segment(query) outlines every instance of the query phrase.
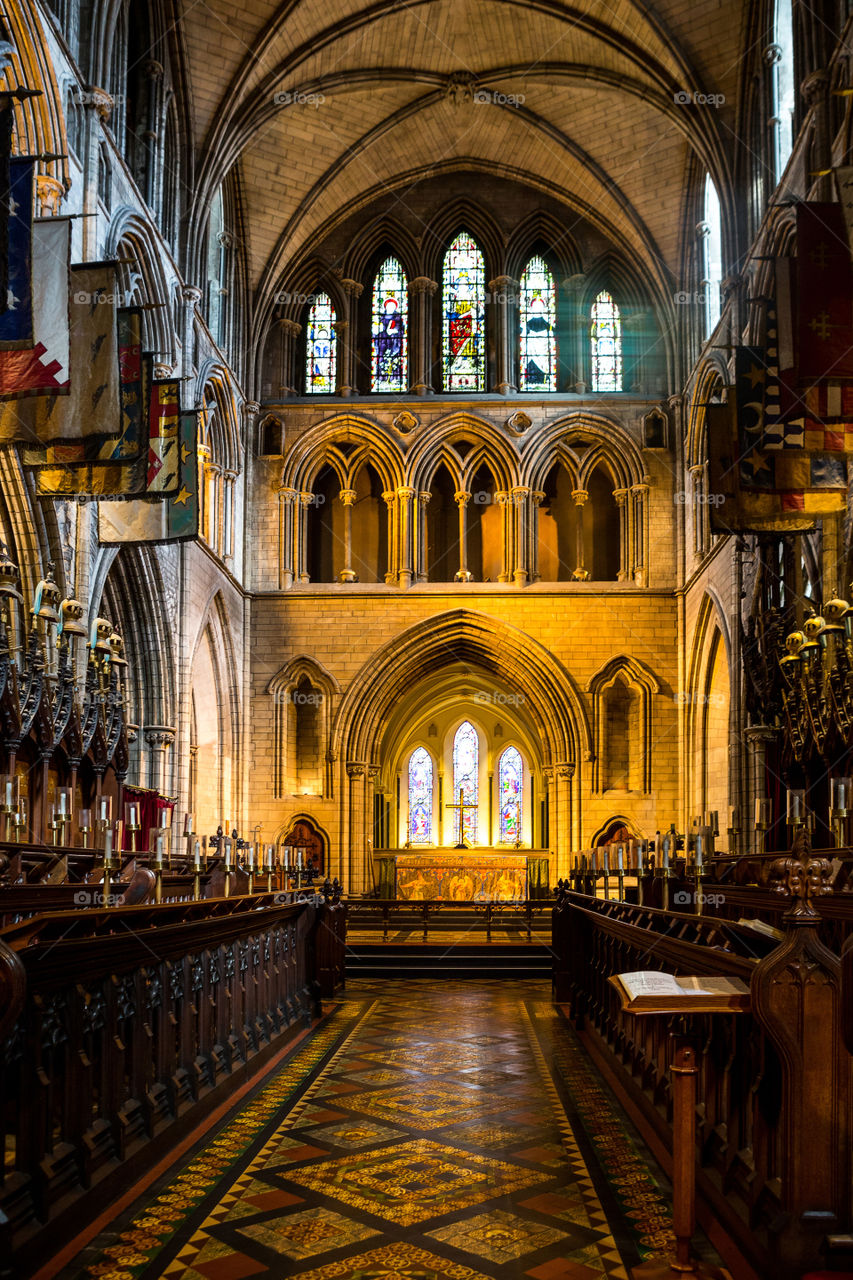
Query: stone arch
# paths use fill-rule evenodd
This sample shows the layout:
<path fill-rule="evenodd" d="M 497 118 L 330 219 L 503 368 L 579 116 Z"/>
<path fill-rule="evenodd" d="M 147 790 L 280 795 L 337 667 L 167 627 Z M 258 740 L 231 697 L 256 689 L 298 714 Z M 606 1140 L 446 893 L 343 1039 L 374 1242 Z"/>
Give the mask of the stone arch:
<path fill-rule="evenodd" d="M 106 257 L 119 261 L 118 271 L 126 305 L 143 305 L 143 347 L 153 351 L 155 362 L 174 366 L 176 361 L 176 336 L 171 322 L 171 282 L 166 278 L 160 246 L 154 228 L 132 206 L 121 206 L 113 215 L 105 248 Z"/>
<path fill-rule="evenodd" d="M 473 414 L 458 411 L 433 423 L 420 434 L 407 460 L 407 480 L 418 492 L 428 488 L 428 478 L 438 466 L 444 449 L 463 439 L 470 440 L 474 445 L 470 458 L 488 459 L 498 487 L 506 491 L 518 484 L 519 463 L 516 449 L 509 437 L 492 423 Z M 456 457 L 460 483 L 464 481 L 472 466 L 467 455 L 463 458 Z"/>
<path fill-rule="evenodd" d="M 300 748 L 300 717 L 303 721 L 303 737 L 317 738 L 321 763 L 318 773 L 321 795 L 331 794 L 330 780 L 325 766 L 328 754 L 334 699 L 341 693 L 337 680 L 317 662 L 305 656 L 298 656 L 285 665 L 269 682 L 267 691 L 274 705 L 274 742 L 273 789 L 276 800 L 298 793 L 294 784 L 298 781 L 298 756 Z"/>
<path fill-rule="evenodd" d="M 9 6 L 3 17 L 13 48 L 0 75 L 0 87 L 8 91 L 20 87 L 38 91 L 36 95 L 13 101 L 13 133 L 15 154 L 39 157 L 36 170 L 39 196 L 43 212 L 57 213 L 62 196 L 71 188 L 66 128 L 62 97 L 50 53 L 51 45 L 46 36 L 36 6 L 29 0 Z"/>
<path fill-rule="evenodd" d="M 212 831 L 225 818 L 236 821 L 240 789 L 237 763 L 241 757 L 240 688 L 227 607 L 221 592 L 216 590 L 209 601 L 191 649 L 189 688 L 200 736 L 205 739 L 190 745 L 198 748 L 196 755 L 197 796 L 199 822 L 210 821 Z M 202 779 L 207 779 L 207 787 L 202 787 Z"/>
<path fill-rule="evenodd" d="M 634 692 L 638 705 L 636 744 L 640 768 L 635 771 L 628 760 L 629 790 L 631 777 L 636 773 L 641 783 L 640 790 L 647 794 L 652 791 L 651 737 L 652 733 L 652 697 L 660 692 L 660 685 L 653 673 L 637 659 L 626 655 L 618 655 L 607 661 L 588 682 L 587 691 L 591 698 L 594 742 L 594 755 L 592 765 L 592 790 L 596 792 L 607 790 L 608 772 L 613 763 L 612 725 L 609 718 L 609 696 L 619 685 Z"/>
<path fill-rule="evenodd" d="M 726 810 L 729 797 L 729 737 L 731 666 L 730 633 L 719 601 L 712 592 L 705 590 L 696 618 L 690 650 L 686 685 L 681 700 L 684 709 L 685 777 L 685 794 L 687 803 L 697 814 L 710 809 Z M 720 744 L 713 755 L 709 750 L 712 731 L 719 736 Z"/>

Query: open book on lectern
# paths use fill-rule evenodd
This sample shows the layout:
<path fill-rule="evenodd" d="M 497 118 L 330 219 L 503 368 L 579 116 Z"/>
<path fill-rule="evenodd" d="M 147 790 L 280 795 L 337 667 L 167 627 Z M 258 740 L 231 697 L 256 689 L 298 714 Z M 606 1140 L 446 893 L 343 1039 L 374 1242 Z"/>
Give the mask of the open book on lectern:
<path fill-rule="evenodd" d="M 666 1013 L 714 1011 L 748 1011 L 750 1007 L 750 990 L 740 978 L 725 976 L 681 976 L 655 971 L 639 971 L 611 976 L 609 980 L 619 993 L 624 1011 L 636 1013 Z"/>

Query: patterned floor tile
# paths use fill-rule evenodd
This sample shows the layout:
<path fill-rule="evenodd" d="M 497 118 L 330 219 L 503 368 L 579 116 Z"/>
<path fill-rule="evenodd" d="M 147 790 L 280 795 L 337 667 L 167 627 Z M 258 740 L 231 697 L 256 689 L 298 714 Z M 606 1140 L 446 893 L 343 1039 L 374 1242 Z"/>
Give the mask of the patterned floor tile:
<path fill-rule="evenodd" d="M 530 1186 L 542 1179 L 542 1174 L 494 1159 L 468 1153 L 427 1140 L 418 1141 L 319 1163 L 289 1174 L 293 1183 L 403 1226 L 408 1226 Z"/>
<path fill-rule="evenodd" d="M 350 1150 L 355 1150 L 382 1142 L 388 1142 L 396 1138 L 402 1138 L 406 1136 L 403 1130 L 362 1120 L 356 1119 L 333 1125 L 322 1126 L 311 1129 L 311 1136 L 321 1141 Z"/>
<path fill-rule="evenodd" d="M 314 1270 L 298 1273 L 298 1280 L 365 1280 L 369 1277 L 373 1280 L 488 1280 L 480 1272 L 455 1263 L 408 1243 L 397 1242 Z"/>
<path fill-rule="evenodd" d="M 239 1228 L 238 1234 L 258 1243 L 284 1257 L 301 1261 L 342 1247 L 361 1243 L 378 1233 L 376 1230 L 324 1208 L 314 1208 L 245 1225 Z"/>
<path fill-rule="evenodd" d="M 395 1087 L 359 1093 L 338 1099 L 341 1105 L 358 1112 L 406 1125 L 420 1131 L 427 1131 L 453 1124 L 472 1115 L 486 1114 L 505 1107 L 504 1101 L 490 1094 L 481 1097 L 471 1091 L 466 1091 L 462 1097 L 458 1086 L 431 1082 L 415 1088 L 411 1082 Z"/>
<path fill-rule="evenodd" d="M 513 1261 L 566 1238 L 565 1232 L 502 1210 L 496 1209 L 426 1233 L 430 1237 L 464 1251 L 500 1264 Z"/>

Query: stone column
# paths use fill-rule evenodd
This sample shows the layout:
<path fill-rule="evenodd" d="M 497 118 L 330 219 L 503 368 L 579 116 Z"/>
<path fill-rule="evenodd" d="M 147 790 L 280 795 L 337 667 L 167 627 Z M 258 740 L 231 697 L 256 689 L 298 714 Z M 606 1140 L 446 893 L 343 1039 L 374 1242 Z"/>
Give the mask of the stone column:
<path fill-rule="evenodd" d="M 496 491 L 494 495 L 496 503 L 501 507 L 502 523 L 503 566 L 497 580 L 502 583 L 508 583 L 512 577 L 512 569 L 515 562 L 515 533 L 510 493 L 503 491 Z"/>
<path fill-rule="evenodd" d="M 556 766 L 554 791 L 556 800 L 556 814 L 552 814 L 552 834 L 551 845 L 556 851 L 556 878 L 567 877 L 571 864 L 570 857 L 574 843 L 572 793 L 572 782 L 575 770 L 574 764 L 563 763 Z M 553 829 L 554 817 L 556 817 L 556 841 Z"/>
<path fill-rule="evenodd" d="M 341 490 L 339 496 L 344 508 L 344 554 L 345 564 L 339 575 L 339 580 L 343 583 L 357 582 L 358 578 L 352 567 L 352 509 L 356 496 L 356 490 Z"/>
<path fill-rule="evenodd" d="M 297 577 L 298 582 L 309 582 L 307 567 L 307 510 L 314 500 L 313 494 L 309 492 L 303 492 L 298 495 L 298 503 L 296 527 L 296 552 L 295 556 Z"/>
<path fill-rule="evenodd" d="M 627 489 L 613 489 L 613 496 L 619 511 L 620 539 L 620 565 L 617 575 L 617 581 L 627 581 L 629 577 L 629 557 Z"/>
<path fill-rule="evenodd" d="M 146 202 L 152 211 L 160 211 L 162 207 L 162 185 L 163 177 L 162 152 L 158 143 L 161 136 L 163 123 L 163 91 L 164 65 L 155 59 L 149 59 L 144 63 L 143 70 L 147 82 L 148 94 L 146 129 L 142 132 L 141 137 L 147 153 L 147 161 L 145 166 L 144 181 L 140 183 Z"/>
<path fill-rule="evenodd" d="M 702 561 L 706 546 L 706 522 L 707 504 L 705 500 L 705 467 L 703 463 L 689 467 L 689 473 L 691 478 L 693 550 L 694 567 Z"/>
<path fill-rule="evenodd" d="M 222 515 L 221 509 L 222 505 L 220 487 L 221 468 L 215 463 L 208 463 L 205 467 L 205 536 L 209 546 L 218 554 L 221 546 L 220 535 Z"/>
<path fill-rule="evenodd" d="M 766 725 L 760 724 L 749 726 L 743 730 L 743 738 L 748 746 L 747 771 L 748 769 L 746 799 L 748 803 L 747 812 L 740 815 L 741 838 L 742 848 L 735 850 L 729 849 L 730 853 L 756 854 L 763 852 L 753 820 L 755 800 L 766 796 L 766 755 L 768 747 L 778 736 L 779 730 Z M 729 798 L 733 805 L 740 804 L 740 796 L 734 795 Z"/>
<path fill-rule="evenodd" d="M 350 323 L 346 320 L 335 320 L 331 326 L 336 336 L 336 362 L 335 395 L 342 396 L 350 396 L 352 393 L 350 363 L 350 354 L 348 334 Z"/>
<path fill-rule="evenodd" d="M 416 568 L 416 582 L 424 582 L 428 580 L 428 540 L 427 535 L 428 529 L 427 508 L 432 496 L 429 491 L 421 491 L 418 495 L 418 556 Z"/>
<path fill-rule="evenodd" d="M 529 558 L 528 545 L 528 498 L 531 490 L 522 486 L 515 486 L 512 491 L 512 517 L 515 530 L 515 560 L 513 568 L 513 579 L 517 587 L 525 587 L 529 579 L 528 562 Z"/>
<path fill-rule="evenodd" d="M 295 574 L 295 560 L 294 555 L 297 538 L 298 493 L 292 489 L 283 489 L 279 491 L 280 513 L 280 550 L 279 561 L 280 565 L 279 582 L 280 589 L 289 589 L 293 585 Z"/>
<path fill-rule="evenodd" d="M 146 728 L 144 735 L 149 754 L 149 786 L 162 794 L 168 794 L 171 788 L 168 752 L 175 742 L 176 728 L 167 726 L 152 725 Z"/>
<path fill-rule="evenodd" d="M 514 393 L 517 389 L 516 371 L 518 342 L 518 297 L 519 281 L 502 274 L 488 284 L 492 297 L 495 331 L 496 366 L 494 390 L 503 395 Z"/>
<path fill-rule="evenodd" d="M 360 369 L 358 359 L 358 301 L 363 291 L 363 285 L 355 280 L 343 278 L 340 283 L 347 296 L 347 328 L 338 344 L 338 360 L 340 365 L 343 348 L 346 348 L 346 378 L 340 386 L 338 394 L 345 396 L 357 395 Z M 368 370 L 367 389 L 369 389 L 370 379 Z"/>
<path fill-rule="evenodd" d="M 388 563 L 384 578 L 386 584 L 391 585 L 398 581 L 399 567 L 399 560 L 396 511 L 397 505 L 397 496 L 395 490 L 384 491 L 382 496 L 387 508 L 387 529 Z"/>
<path fill-rule="evenodd" d="M 532 490 L 530 494 L 530 553 L 531 581 L 535 582 L 540 580 L 539 564 L 538 527 L 539 509 L 545 497 L 544 491 Z"/>
<path fill-rule="evenodd" d="M 194 360 L 194 330 L 196 309 L 202 298 L 202 290 L 195 286 L 181 286 L 182 308 L 182 320 L 181 333 L 182 353 L 180 373 L 185 382 L 191 382 L 195 375 Z"/>
<path fill-rule="evenodd" d="M 415 513 L 417 509 L 413 504 L 416 491 L 410 487 L 405 486 L 397 489 L 398 501 L 398 549 L 399 553 L 398 568 L 398 582 L 401 589 L 408 589 L 414 580 L 415 570 Z"/>
<path fill-rule="evenodd" d="M 377 843 L 376 822 L 376 794 L 382 795 L 381 791 L 377 792 L 376 781 L 380 773 L 379 766 L 368 766 L 366 773 L 365 820 L 365 852 L 364 873 L 365 885 L 368 892 L 372 892 L 375 887 L 375 868 L 373 863 L 372 852 Z M 379 842 L 382 838 L 381 823 L 380 822 Z"/>
<path fill-rule="evenodd" d="M 349 780 L 349 859 L 347 891 L 351 894 L 361 894 L 365 889 L 364 871 L 366 851 L 365 826 L 365 787 L 366 765 L 353 763 L 346 766 L 347 775 Z"/>
<path fill-rule="evenodd" d="M 832 161 L 828 103 L 829 78 L 825 70 L 819 69 L 806 76 L 801 85 L 801 92 L 807 108 L 812 114 L 811 163 L 807 166 L 815 175 L 810 194 L 812 198 L 821 201 L 830 201 L 832 197 L 833 181 L 831 169 Z"/>
<path fill-rule="evenodd" d="M 279 394 L 281 398 L 293 397 L 300 394 L 302 380 L 296 367 L 296 356 L 298 348 L 298 339 L 303 327 L 291 319 L 283 318 L 278 321 L 280 336 L 280 377 Z"/>
<path fill-rule="evenodd" d="M 458 506 L 459 516 L 459 538 L 460 568 L 454 576 L 454 582 L 469 582 L 473 580 L 473 576 L 467 567 L 467 505 L 471 497 L 470 491 L 458 491 L 453 495 Z"/>
<path fill-rule="evenodd" d="M 648 543 L 648 511 L 647 496 L 651 487 L 644 477 L 644 482 L 638 485 L 632 486 L 630 491 L 634 506 L 634 556 L 633 575 L 635 584 L 643 587 L 648 585 L 647 547 Z"/>
<path fill-rule="evenodd" d="M 82 219 L 82 258 L 85 262 L 99 258 L 98 247 L 98 194 L 100 143 L 103 135 L 101 126 L 109 120 L 114 105 L 112 97 L 104 89 L 92 88 L 80 97 L 85 106 L 84 147 L 85 154 L 80 157 L 83 162 L 83 181 L 84 187 L 82 212 L 86 215 Z"/>
<path fill-rule="evenodd" d="M 571 495 L 576 507 L 577 513 L 576 536 L 576 550 L 577 565 L 572 575 L 573 581 L 589 581 L 591 572 L 585 567 L 584 532 L 583 510 L 588 498 L 588 491 L 579 489 L 573 491 Z"/>
<path fill-rule="evenodd" d="M 417 277 L 408 283 L 409 303 L 409 314 L 410 393 L 421 396 L 434 394 L 432 382 L 432 316 L 433 298 L 438 288 L 438 283 L 426 277 Z"/>

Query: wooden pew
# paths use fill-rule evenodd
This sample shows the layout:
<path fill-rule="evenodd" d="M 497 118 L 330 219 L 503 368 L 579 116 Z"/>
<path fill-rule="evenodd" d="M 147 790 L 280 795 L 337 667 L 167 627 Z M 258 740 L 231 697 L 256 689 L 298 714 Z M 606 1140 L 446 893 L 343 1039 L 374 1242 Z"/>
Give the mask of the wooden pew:
<path fill-rule="evenodd" d="M 26 1272 L 159 1160 L 242 1082 L 258 1071 L 320 1013 L 320 985 L 331 995 L 342 980 L 345 908 L 331 896 L 278 892 L 159 904 L 35 913 L 0 931 L 0 1028 L 6 1036 L 5 1060 L 0 1068 L 0 1112 L 8 1160 L 0 1175 L 0 1253 Z M 10 886 L 14 890 L 52 897 L 56 889 Z M 83 892 L 74 886 L 58 886 L 61 891 Z"/>

